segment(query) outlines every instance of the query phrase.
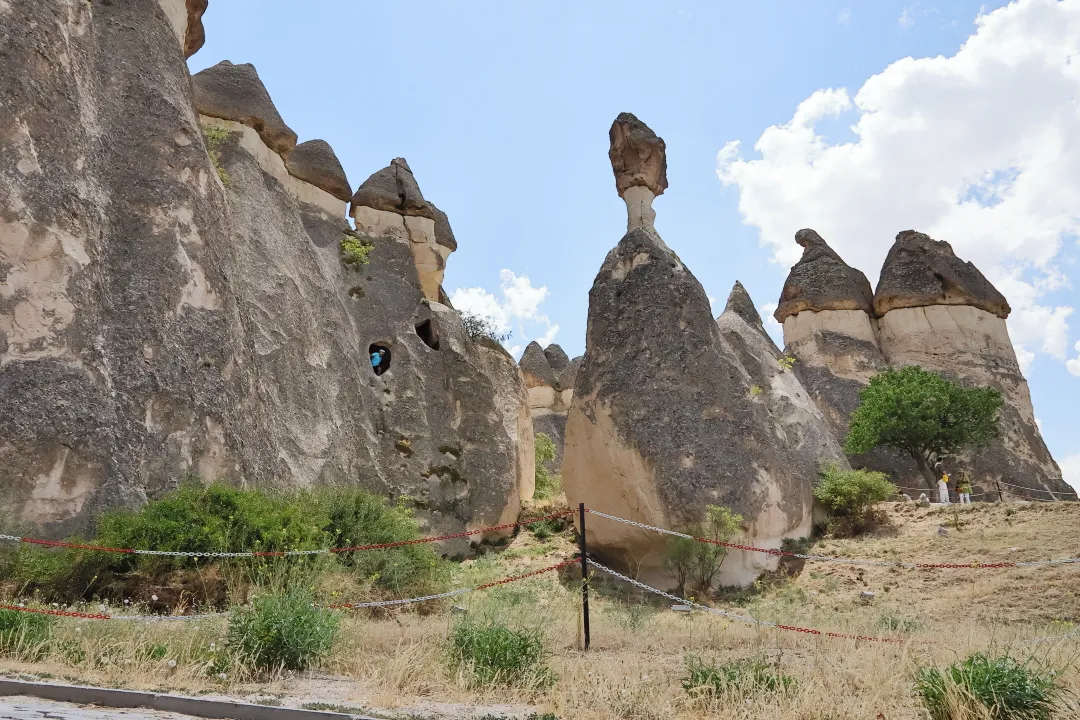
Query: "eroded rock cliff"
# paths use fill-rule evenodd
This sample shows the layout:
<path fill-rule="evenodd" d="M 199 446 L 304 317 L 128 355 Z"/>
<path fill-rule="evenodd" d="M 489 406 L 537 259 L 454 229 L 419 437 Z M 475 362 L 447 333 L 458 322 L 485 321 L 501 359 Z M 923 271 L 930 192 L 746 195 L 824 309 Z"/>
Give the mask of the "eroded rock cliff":
<path fill-rule="evenodd" d="M 101 509 L 144 502 L 190 474 L 264 487 L 356 482 L 393 498 L 409 495 L 432 530 L 450 532 L 514 520 L 533 483 L 532 432 L 523 377 L 510 356 L 470 341 L 456 312 L 439 303 L 441 269 L 455 241 L 445 216 L 421 197 L 421 209 L 377 210 L 354 203 L 355 231 L 345 221 L 349 183 L 330 145 L 318 140 L 300 144 L 279 115 L 253 66 L 222 63 L 190 79 L 183 57 L 193 43 L 190 16 L 171 2 L 94 4 L 53 0 L 0 8 L 0 40 L 11 72 L 0 78 L 0 278 L 0 487 L 5 515 L 55 535 L 86 529 Z M 343 254 L 345 239 L 367 248 L 367 264 Z M 369 353 L 386 349 L 386 366 L 374 372 Z M 446 546 L 448 553 L 465 552 L 467 540 Z"/>

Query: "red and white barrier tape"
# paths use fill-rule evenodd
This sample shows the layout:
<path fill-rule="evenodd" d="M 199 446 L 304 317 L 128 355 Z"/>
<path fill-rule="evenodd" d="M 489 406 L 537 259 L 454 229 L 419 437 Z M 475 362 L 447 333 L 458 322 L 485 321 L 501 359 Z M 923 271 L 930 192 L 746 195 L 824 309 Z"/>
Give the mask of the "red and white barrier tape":
<path fill-rule="evenodd" d="M 571 565 L 578 564 L 580 560 L 574 559 L 523 574 L 509 577 L 475 586 L 453 590 L 442 593 L 410 598 L 380 601 L 352 603 L 340 603 L 325 606 L 330 609 L 356 609 L 405 605 L 451 597 L 491 588 L 540 575 Z M 104 612 L 98 613 L 83 613 L 72 611 L 28 607 L 22 604 L 0 604 L 0 610 L 8 610 L 53 616 L 83 619 L 130 621 L 189 621 L 223 617 L 231 614 L 229 611 L 194 615 L 111 615 Z"/>
<path fill-rule="evenodd" d="M 109 547 L 0 534 L 0 540 L 50 547 L 87 550 L 101 552 L 156 556 L 223 558 L 252 557 L 278 557 L 326 554 L 338 554 L 430 543 L 504 530 L 562 517 L 572 514 L 573 510 L 567 510 L 562 512 L 534 519 L 440 536 L 341 548 L 327 548 L 308 550 L 229 552 L 210 552 L 166 551 Z"/>
<path fill-rule="evenodd" d="M 589 514 L 604 518 L 654 532 L 734 549 L 763 553 L 775 556 L 791 557 L 811 561 L 832 562 L 850 565 L 896 567 L 912 569 L 993 569 L 1027 567 L 1033 566 L 1075 564 L 1080 563 L 1080 557 L 1020 562 L 976 563 L 911 563 L 907 562 L 860 559 L 852 559 L 833 556 L 812 555 L 708 539 L 653 526 L 597 511 L 586 509 Z"/>
<path fill-rule="evenodd" d="M 619 573 L 593 560 L 589 560 L 590 565 L 624 581 L 649 592 L 708 613 L 718 615 L 736 621 L 744 623 L 819 636 L 845 639 L 862 640 L 886 643 L 903 644 L 909 640 L 897 638 L 879 637 L 824 631 L 816 629 L 780 624 L 749 617 L 702 605 L 663 591 Z"/>

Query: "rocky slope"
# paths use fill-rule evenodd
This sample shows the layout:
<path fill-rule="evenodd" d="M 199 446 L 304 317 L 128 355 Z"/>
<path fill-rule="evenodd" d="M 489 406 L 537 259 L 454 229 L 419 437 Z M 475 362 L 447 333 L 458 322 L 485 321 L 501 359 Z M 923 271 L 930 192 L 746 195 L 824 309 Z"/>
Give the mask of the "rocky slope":
<path fill-rule="evenodd" d="M 617 185 L 627 202 L 629 231 L 605 259 L 590 292 L 586 347 L 567 421 L 563 475 L 568 501 L 641 522 L 675 529 L 702 520 L 708 504 L 727 505 L 744 516 L 746 538 L 753 543 L 778 548 L 783 538 L 807 535 L 811 524 L 811 490 L 822 454 L 845 463 L 821 416 L 791 373 L 782 378 L 769 339 L 737 314 L 723 319 L 723 328 L 712 318 L 708 299 L 700 283 L 653 229 L 649 195 L 633 191 L 665 188 L 663 142 L 633 116 L 619 115 L 610 134 Z M 664 568 L 665 537 L 598 517 L 586 528 L 590 551 L 650 582 L 670 585 L 671 578 Z M 720 583 L 748 583 L 769 566 L 769 556 L 743 557 L 736 552 L 722 567 Z M 816 423 L 812 439 L 791 424 Z M 758 400 L 754 386 L 767 385 L 769 401 Z"/>
<path fill-rule="evenodd" d="M 49 0 L 0 8 L 0 44 L 8 71 L 0 79 L 0 278 L 0 493 L 7 518 L 58 535 L 85 529 L 102 509 L 141 503 L 191 475 L 264 487 L 356 482 L 392 497 L 411 496 L 431 529 L 453 531 L 513 520 L 533 484 L 532 435 L 522 374 L 508 354 L 470 341 L 455 311 L 439 303 L 441 270 L 455 241 L 445 216 L 408 185 L 418 206 L 379 206 L 354 198 L 355 233 L 345 219 L 350 186 L 330 146 L 321 140 L 297 143 L 252 66 L 221 63 L 190 79 L 184 59 L 198 45 L 198 2 L 88 4 L 71 0 Z M 387 371 L 375 375 L 368 354 L 380 346 L 389 352 Z M 368 263 L 346 263 L 345 240 L 367 249 Z M 403 160 L 390 165 L 399 176 L 409 171 Z M 465 552 L 461 540 L 446 552 Z"/>

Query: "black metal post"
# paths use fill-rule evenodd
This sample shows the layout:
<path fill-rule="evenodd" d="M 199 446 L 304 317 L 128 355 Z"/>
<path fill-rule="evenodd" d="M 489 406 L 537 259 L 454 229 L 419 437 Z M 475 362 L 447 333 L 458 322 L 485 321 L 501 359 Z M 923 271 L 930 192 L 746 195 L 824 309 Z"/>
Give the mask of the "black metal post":
<path fill-rule="evenodd" d="M 587 552 L 585 529 L 586 508 L 584 503 L 579 503 L 579 550 L 581 562 L 582 580 L 582 601 L 584 644 L 584 649 L 588 652 L 590 645 L 589 602 Z"/>

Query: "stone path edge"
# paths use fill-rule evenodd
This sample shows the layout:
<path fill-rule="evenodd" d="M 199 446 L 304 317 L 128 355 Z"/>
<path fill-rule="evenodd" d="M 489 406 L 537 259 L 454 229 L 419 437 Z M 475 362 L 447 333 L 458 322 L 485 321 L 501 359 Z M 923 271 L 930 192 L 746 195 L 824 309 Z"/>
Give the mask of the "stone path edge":
<path fill-rule="evenodd" d="M 15 696 L 26 696 L 55 701 L 114 708 L 141 708 L 218 720 L 376 720 L 368 717 L 331 712 L 268 706 L 241 702 L 213 700 L 155 693 L 71 685 L 32 682 L 0 678 L 0 697 Z"/>

